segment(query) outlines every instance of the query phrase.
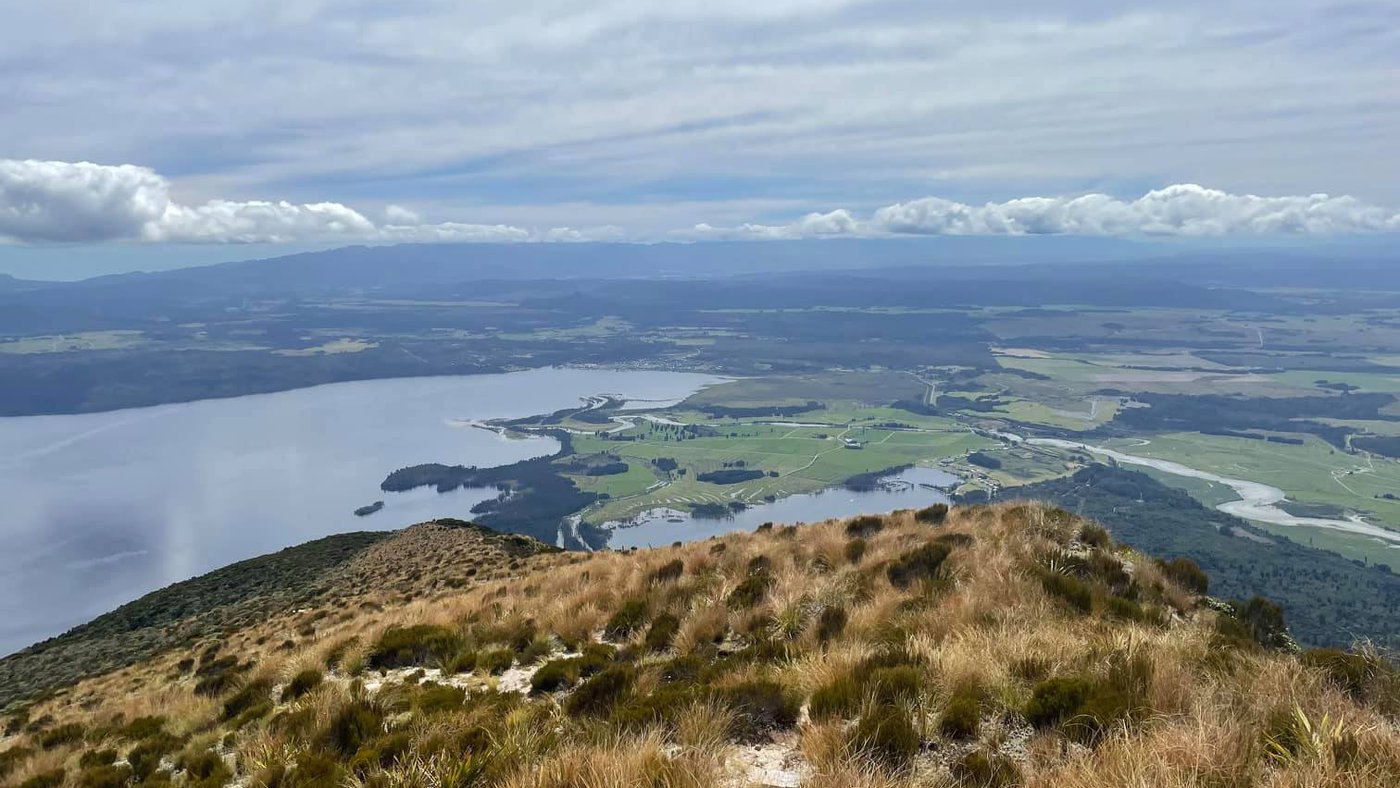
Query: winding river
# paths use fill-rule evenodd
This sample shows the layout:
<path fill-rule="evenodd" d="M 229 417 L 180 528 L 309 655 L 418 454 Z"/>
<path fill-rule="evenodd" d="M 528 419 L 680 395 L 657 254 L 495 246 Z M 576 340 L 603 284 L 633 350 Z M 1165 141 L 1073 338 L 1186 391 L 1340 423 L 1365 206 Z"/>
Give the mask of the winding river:
<path fill-rule="evenodd" d="M 1286 494 L 1282 489 L 1254 481 L 1229 478 L 1171 461 L 1134 455 L 1103 447 L 1059 439 L 1043 438 L 1023 438 L 1011 434 L 1003 436 L 1030 444 L 1078 450 L 1108 457 L 1122 464 L 1148 467 L 1169 474 L 1208 481 L 1228 486 L 1239 496 L 1239 500 L 1220 504 L 1217 509 L 1240 518 L 1288 527 L 1309 527 L 1329 529 L 1377 538 L 1389 543 L 1392 548 L 1400 548 L 1400 533 L 1367 523 L 1358 516 L 1339 519 L 1296 516 L 1277 506 L 1286 499 Z"/>

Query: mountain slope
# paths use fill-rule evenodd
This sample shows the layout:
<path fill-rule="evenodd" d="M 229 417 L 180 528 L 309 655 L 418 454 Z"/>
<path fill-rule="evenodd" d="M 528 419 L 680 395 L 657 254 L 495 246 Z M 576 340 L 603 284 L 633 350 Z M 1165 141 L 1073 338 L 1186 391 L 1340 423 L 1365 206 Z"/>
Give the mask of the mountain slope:
<path fill-rule="evenodd" d="M 1199 503 L 1186 492 L 1166 485 L 1139 471 L 1094 464 L 1069 476 L 1002 491 L 1002 497 L 1044 500 L 1103 523 L 1118 539 L 1150 554 L 1188 556 L 1209 573 L 1214 594 L 1232 596 L 1263 595 L 1283 606 L 1291 631 L 1304 643 L 1322 646 L 1346 647 L 1359 639 L 1369 639 L 1389 649 L 1400 648 L 1400 576 L 1385 567 L 1369 566 L 1265 532 L 1246 521 Z"/>
<path fill-rule="evenodd" d="M 12 700 L 145 659 L 174 647 L 191 645 L 199 639 L 245 628 L 271 616 L 298 608 L 329 608 L 367 594 L 399 593 L 409 595 L 466 583 L 483 566 L 488 574 L 508 570 L 512 558 L 555 549 L 525 537 L 502 534 L 456 520 L 441 520 L 394 532 L 359 532 L 332 536 L 238 563 L 146 595 L 73 630 L 0 659 L 0 709 Z M 419 582 L 427 572 L 431 581 Z"/>
<path fill-rule="evenodd" d="M 1112 544 L 1102 527 L 1041 504 L 1002 504 L 779 527 L 671 548 L 590 555 L 544 552 L 512 558 L 516 570 L 458 588 L 419 593 L 458 562 L 420 542 L 415 568 L 395 573 L 394 588 L 351 604 L 285 613 L 77 685 L 9 719 L 0 765 L 17 785 L 117 786 L 131 784 L 278 786 L 818 786 L 1007 785 L 1062 786 L 1388 786 L 1400 779 L 1400 678 L 1378 655 L 1292 651 L 1276 608 L 1262 600 L 1231 604 L 1197 596 L 1205 580 L 1190 562 L 1160 563 Z M 355 582 L 381 583 L 367 563 Z"/>

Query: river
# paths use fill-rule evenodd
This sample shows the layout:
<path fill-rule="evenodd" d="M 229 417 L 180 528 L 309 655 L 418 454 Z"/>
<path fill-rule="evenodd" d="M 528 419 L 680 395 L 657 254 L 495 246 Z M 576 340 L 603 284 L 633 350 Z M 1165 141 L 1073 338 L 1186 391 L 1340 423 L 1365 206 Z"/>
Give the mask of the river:
<path fill-rule="evenodd" d="M 386 496 L 377 487 L 390 470 L 426 461 L 492 467 L 557 451 L 553 439 L 510 439 L 469 426 L 471 421 L 528 416 L 579 405 L 581 398 L 610 392 L 654 408 L 678 400 L 720 379 L 698 374 L 551 368 L 506 374 L 360 381 L 275 393 L 91 414 L 0 418 L 0 498 L 4 507 L 0 527 L 0 655 L 61 632 L 153 590 L 227 564 L 335 533 L 396 528 L 439 516 L 470 517 L 470 508 L 495 490 L 459 490 L 442 496 L 429 488 Z M 353 509 L 383 499 L 385 509 L 361 519 Z"/>
<path fill-rule="evenodd" d="M 1400 546 L 1400 532 L 1369 524 L 1357 516 L 1340 519 L 1296 516 L 1277 506 L 1286 499 L 1286 493 L 1282 489 L 1254 481 L 1229 478 L 1171 461 L 1134 455 L 1103 447 L 1059 439 L 1043 438 L 1024 439 L 1011 435 L 1006 436 L 1032 444 L 1085 451 L 1108 457 L 1122 464 L 1143 466 L 1174 475 L 1205 480 L 1231 487 L 1240 499 L 1218 505 L 1219 510 L 1241 518 L 1280 526 L 1324 528 L 1377 538 L 1389 543 L 1393 547 Z"/>

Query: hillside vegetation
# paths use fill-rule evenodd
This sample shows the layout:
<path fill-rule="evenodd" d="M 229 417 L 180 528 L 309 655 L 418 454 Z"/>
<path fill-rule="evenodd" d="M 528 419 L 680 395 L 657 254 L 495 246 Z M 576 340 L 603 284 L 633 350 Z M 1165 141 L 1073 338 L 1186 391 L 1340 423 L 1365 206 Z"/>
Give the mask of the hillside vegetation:
<path fill-rule="evenodd" d="M 465 585 L 482 570 L 488 576 L 507 571 L 516 557 L 555 549 L 522 536 L 498 534 L 475 525 L 454 520 L 439 520 L 396 532 L 358 532 L 332 536 L 234 564 L 147 595 L 57 637 L 41 642 L 0 660 L 0 708 L 13 700 L 139 661 L 159 653 L 246 628 L 274 615 L 298 608 L 330 610 L 368 592 L 412 594 Z M 290 632 L 277 643 L 295 645 L 304 633 Z"/>
<path fill-rule="evenodd" d="M 441 587 L 433 577 L 450 569 L 427 539 L 413 545 L 418 569 L 386 579 L 357 558 L 362 594 L 355 604 L 287 611 L 61 690 L 8 716 L 0 749 L 0 778 L 25 788 L 151 786 L 390 787 L 741 786 L 1391 786 L 1400 783 L 1400 678 L 1383 657 L 1367 649 L 1298 651 L 1271 602 L 1210 599 L 1207 577 L 1187 559 L 1159 561 L 1115 545 L 1103 527 L 1047 505 L 1014 503 L 861 517 L 798 527 L 775 526 L 683 546 L 625 553 L 520 552 L 492 577 L 471 576 L 461 588 Z M 374 547 L 389 562 L 393 539 Z"/>

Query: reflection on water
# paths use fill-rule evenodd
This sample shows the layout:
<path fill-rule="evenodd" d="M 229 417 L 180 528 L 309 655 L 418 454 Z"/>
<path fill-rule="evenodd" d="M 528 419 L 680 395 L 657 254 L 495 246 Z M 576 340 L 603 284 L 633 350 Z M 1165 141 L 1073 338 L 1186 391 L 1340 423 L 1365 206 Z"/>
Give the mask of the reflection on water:
<path fill-rule="evenodd" d="M 522 417 L 576 405 L 581 397 L 612 392 L 643 400 L 675 401 L 717 379 L 706 376 L 663 372 L 545 369 L 511 374 L 350 382 L 279 393 L 84 415 L 0 418 L 0 540 L 0 654 L 65 630 L 151 590 L 239 560 L 338 532 L 394 528 L 437 517 L 470 517 L 470 508 L 495 490 L 459 490 L 442 496 L 427 488 L 394 495 L 382 495 L 377 486 L 391 469 L 426 462 L 495 466 L 553 452 L 558 445 L 551 439 L 510 440 L 463 424 L 473 419 Z M 368 517 L 355 517 L 353 509 L 383 499 L 386 508 Z"/>
<path fill-rule="evenodd" d="M 670 509 L 653 510 L 626 523 L 616 523 L 607 546 L 614 549 L 668 545 L 677 541 L 694 541 L 737 531 L 751 531 L 766 522 L 785 523 L 811 522 L 863 514 L 884 513 L 898 509 L 919 508 L 949 500 L 941 490 L 958 483 L 957 477 L 932 468 L 913 468 L 884 480 L 878 489 L 867 492 L 854 492 L 840 488 L 809 494 L 793 495 L 775 502 L 753 506 L 727 519 L 701 519 Z"/>

